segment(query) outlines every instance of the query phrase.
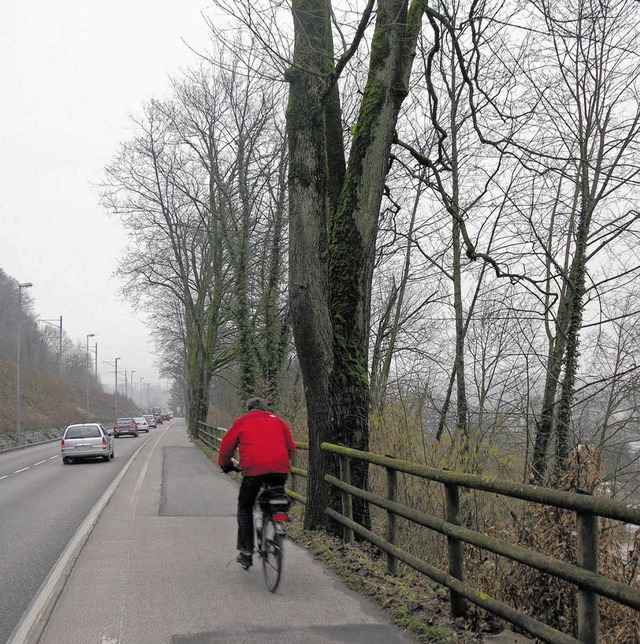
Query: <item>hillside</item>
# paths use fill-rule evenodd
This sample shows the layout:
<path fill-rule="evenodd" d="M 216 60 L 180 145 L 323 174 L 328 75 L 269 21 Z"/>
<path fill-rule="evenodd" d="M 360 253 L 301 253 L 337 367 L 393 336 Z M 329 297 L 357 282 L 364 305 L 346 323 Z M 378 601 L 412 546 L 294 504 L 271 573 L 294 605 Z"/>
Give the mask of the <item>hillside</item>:
<path fill-rule="evenodd" d="M 21 431 L 24 435 L 20 442 L 31 442 L 29 435 L 35 433 L 43 433 L 46 429 L 49 434 L 57 435 L 61 429 L 72 423 L 86 421 L 86 384 L 70 381 L 48 373 L 32 370 L 22 366 L 20 374 L 21 386 Z M 16 364 L 0 360 L 0 449 L 18 442 L 16 434 Z M 115 396 L 105 392 L 91 380 L 89 391 L 89 420 L 111 424 L 115 419 Z M 140 414 L 141 410 L 134 405 L 130 399 L 118 396 L 118 415 Z"/>

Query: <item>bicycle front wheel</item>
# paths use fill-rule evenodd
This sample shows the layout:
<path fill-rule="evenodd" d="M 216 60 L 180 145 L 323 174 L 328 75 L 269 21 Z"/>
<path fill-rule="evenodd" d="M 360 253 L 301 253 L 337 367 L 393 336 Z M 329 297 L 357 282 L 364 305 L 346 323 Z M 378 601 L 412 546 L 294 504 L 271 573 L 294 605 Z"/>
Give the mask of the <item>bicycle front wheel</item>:
<path fill-rule="evenodd" d="M 262 555 L 263 571 L 266 587 L 271 592 L 275 592 L 280 582 L 284 555 L 283 549 L 284 543 L 284 534 L 277 531 L 274 521 L 269 517 L 263 526 L 262 537 Z"/>

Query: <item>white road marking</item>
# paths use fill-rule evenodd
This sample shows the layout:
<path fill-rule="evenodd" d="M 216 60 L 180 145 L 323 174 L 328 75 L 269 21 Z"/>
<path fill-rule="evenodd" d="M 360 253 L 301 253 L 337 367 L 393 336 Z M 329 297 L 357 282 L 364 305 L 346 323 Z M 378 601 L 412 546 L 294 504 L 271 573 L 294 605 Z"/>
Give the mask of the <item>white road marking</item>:
<path fill-rule="evenodd" d="M 0 476 L 0 480 L 4 479 L 8 477 L 8 475 L 2 475 L 4 476 Z"/>
<path fill-rule="evenodd" d="M 140 493 L 146 474 L 149 464 L 159 440 L 156 440 L 149 453 L 139 475 L 138 480 L 134 488 L 130 501 L 130 505 L 133 509 L 133 515 L 135 516 L 137 508 L 137 504 Z M 163 433 L 156 435 L 158 439 L 164 435 L 164 430 Z"/>
<path fill-rule="evenodd" d="M 58 455 L 56 455 L 54 456 L 49 458 L 48 460 L 52 460 L 58 458 Z"/>
<path fill-rule="evenodd" d="M 30 469 L 30 466 L 23 468 L 18 470 L 13 473 L 14 474 L 20 473 L 29 469 Z"/>
<path fill-rule="evenodd" d="M 47 462 L 45 461 L 47 460 L 43 460 L 43 461 L 38 462 L 33 465 L 34 467 Z"/>

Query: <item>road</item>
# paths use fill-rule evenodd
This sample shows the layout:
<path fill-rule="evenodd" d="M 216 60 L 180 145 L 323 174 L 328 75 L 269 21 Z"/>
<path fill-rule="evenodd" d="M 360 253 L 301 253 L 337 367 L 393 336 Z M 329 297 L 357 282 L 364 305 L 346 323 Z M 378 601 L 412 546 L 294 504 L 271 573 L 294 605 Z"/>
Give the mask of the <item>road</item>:
<path fill-rule="evenodd" d="M 116 458 L 109 464 L 99 459 L 62 466 L 58 441 L 42 444 L 0 454 L 0 572 L 0 642 L 6 642 L 50 571 L 84 519 L 136 450 L 158 432 L 164 431 L 161 427 L 137 438 L 121 438 L 115 441 Z"/>

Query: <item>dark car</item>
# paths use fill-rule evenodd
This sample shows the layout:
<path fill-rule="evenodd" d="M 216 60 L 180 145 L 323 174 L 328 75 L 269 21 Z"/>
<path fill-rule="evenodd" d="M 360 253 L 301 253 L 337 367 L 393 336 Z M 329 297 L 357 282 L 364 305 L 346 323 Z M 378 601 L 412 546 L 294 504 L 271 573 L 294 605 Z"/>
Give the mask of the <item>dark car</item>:
<path fill-rule="evenodd" d="M 160 414 L 154 414 L 154 417 L 158 425 L 159 424 L 163 424 L 163 416 Z"/>
<path fill-rule="evenodd" d="M 134 418 L 119 418 L 114 424 L 114 437 L 118 438 L 123 435 L 129 435 L 137 437 L 139 434 L 139 430 Z"/>

